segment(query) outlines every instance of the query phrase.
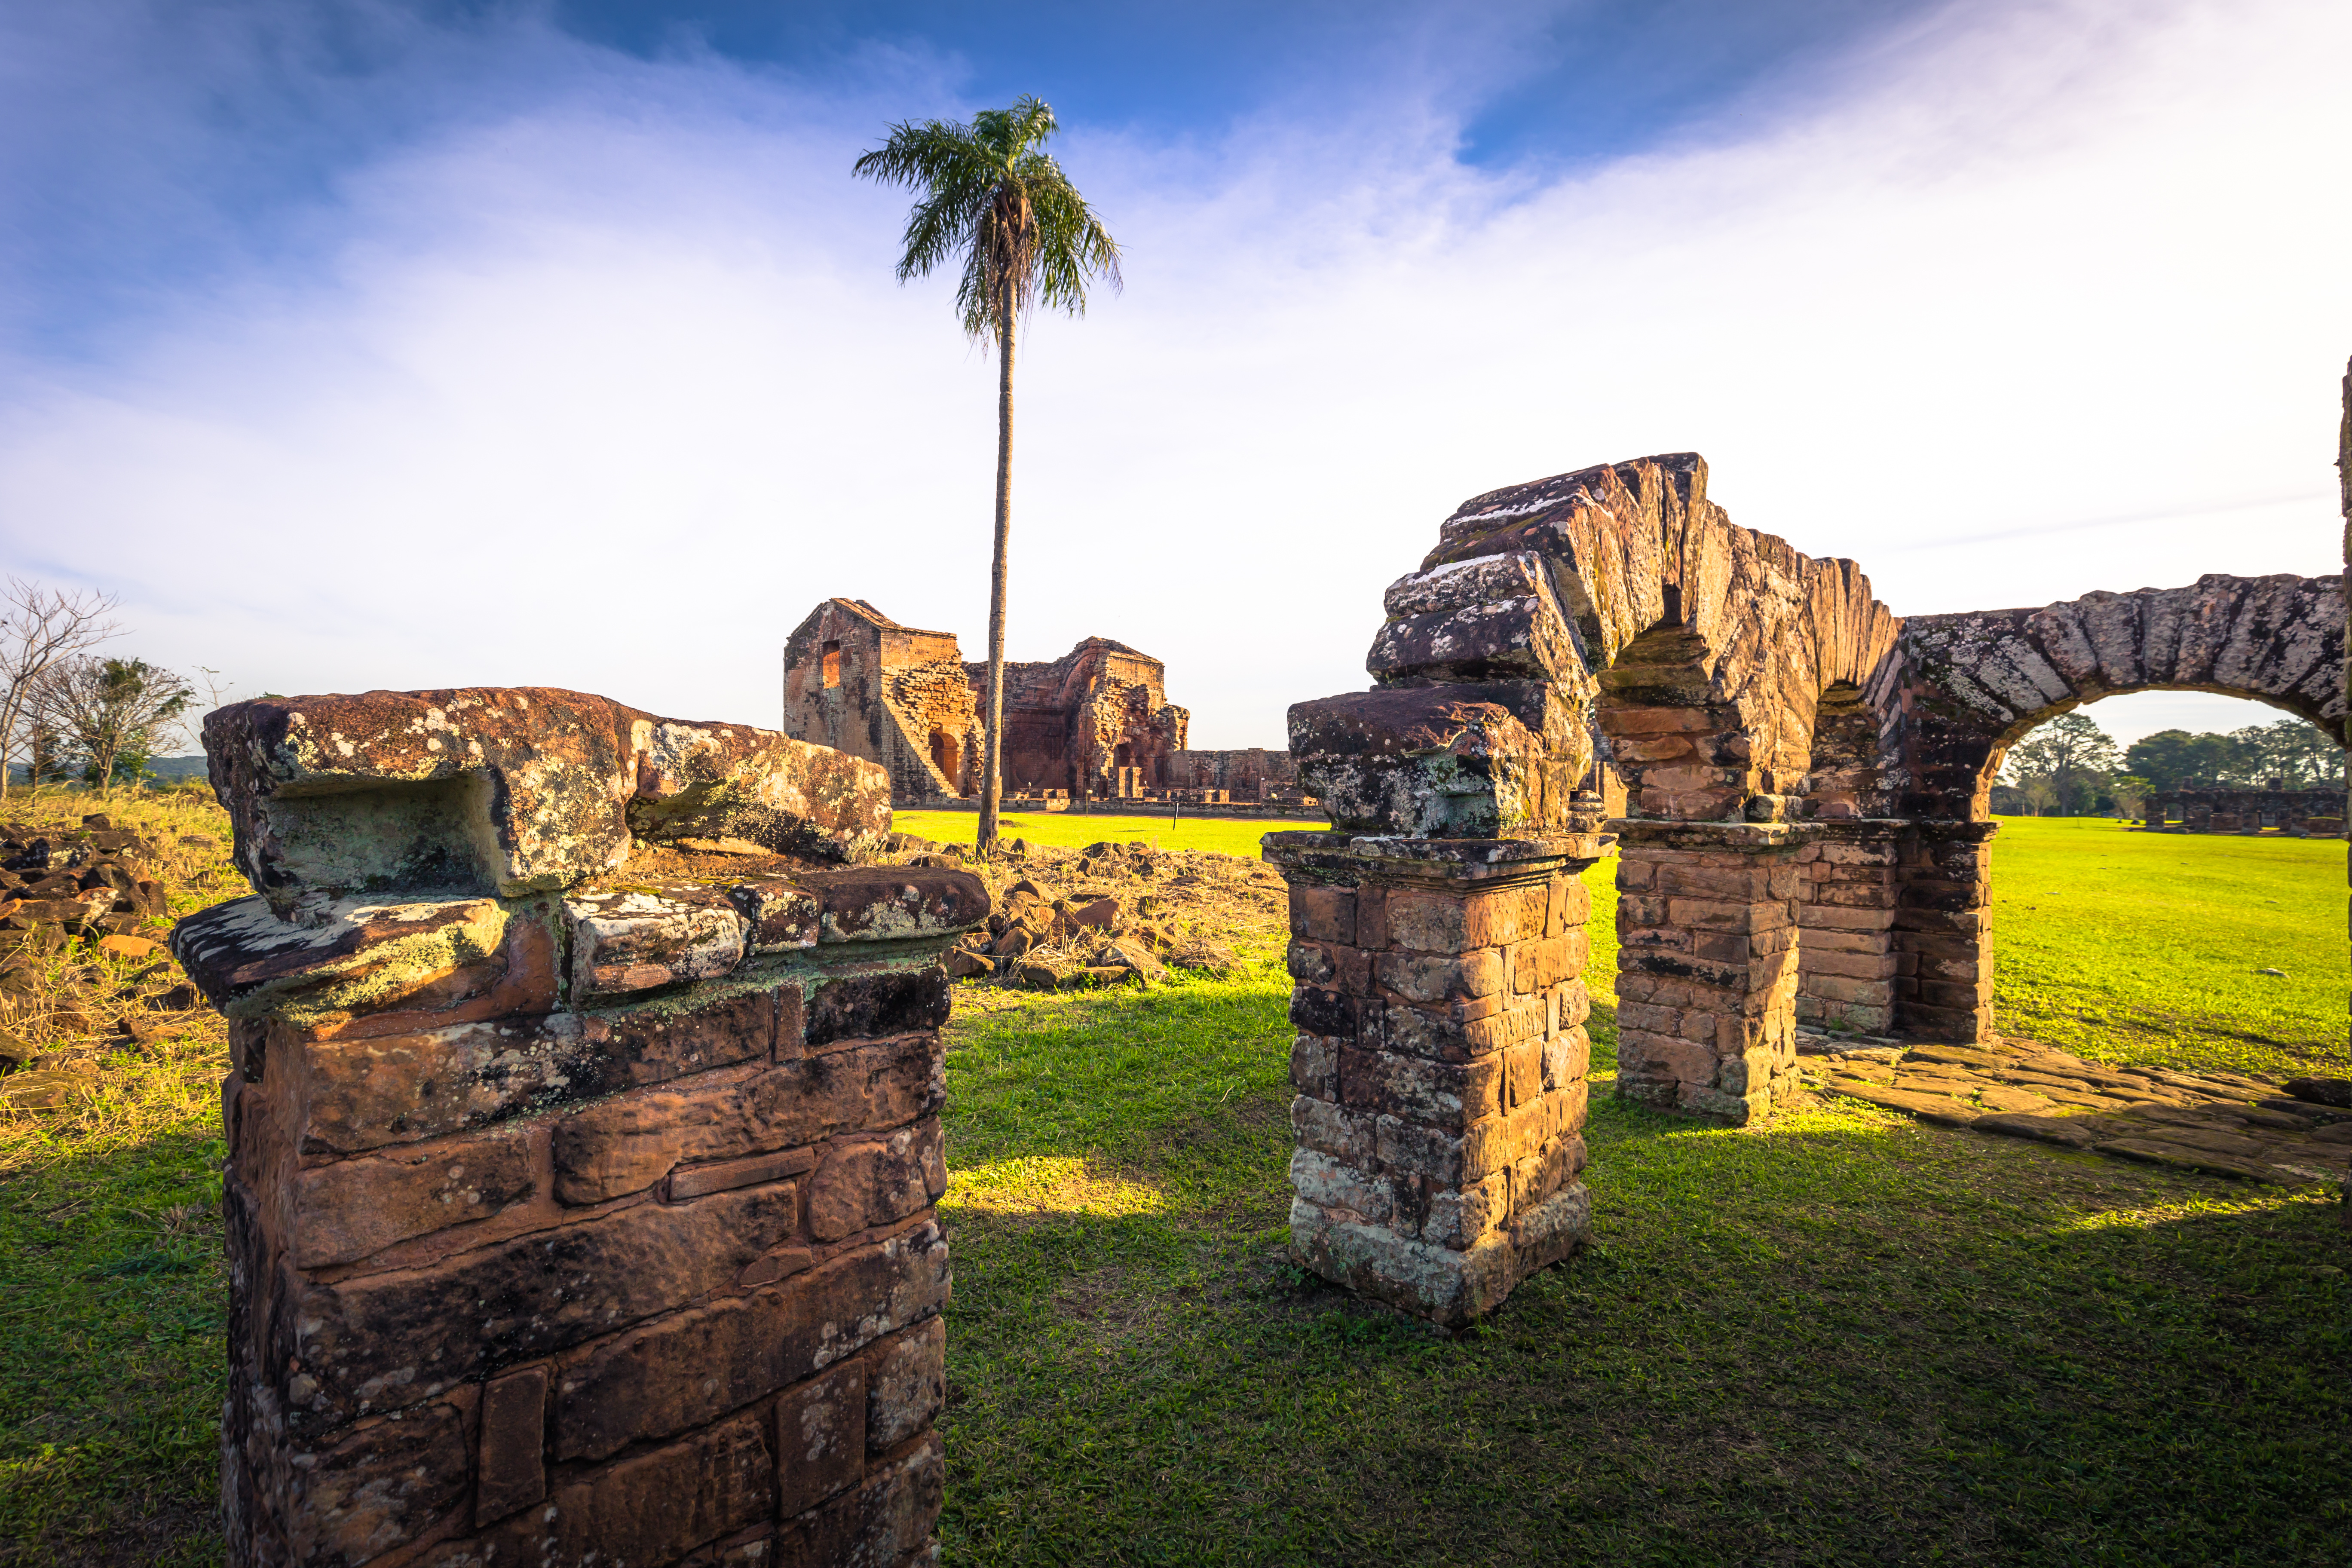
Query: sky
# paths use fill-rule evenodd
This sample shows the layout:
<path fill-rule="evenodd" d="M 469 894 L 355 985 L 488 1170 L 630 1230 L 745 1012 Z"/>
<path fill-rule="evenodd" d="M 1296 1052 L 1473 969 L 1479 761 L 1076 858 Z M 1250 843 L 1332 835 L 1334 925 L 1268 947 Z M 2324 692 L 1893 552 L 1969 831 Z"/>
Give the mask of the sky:
<path fill-rule="evenodd" d="M 1044 97 L 1063 124 L 1053 151 L 1125 247 L 1126 289 L 1027 330 L 1019 364 L 1009 657 L 1047 659 L 1097 634 L 1161 657 L 1197 747 L 1280 746 L 1289 702 L 1360 688 L 1383 585 L 1414 566 L 1457 501 L 1507 483 L 1652 452 L 1698 449 L 1734 521 L 1861 563 L 1896 614 L 2003 607 L 2229 574 L 2339 571 L 2332 447 L 2352 327 L 2352 207 L 2336 197 L 2352 134 L 2352 8 L 2330 0 L 1582 0 L 1265 5 L 633 4 L 618 0 L 0 0 L 0 555 L 16 574 L 121 595 L 124 652 L 224 681 L 227 695 L 531 683 L 583 689 L 684 717 L 776 724 L 782 638 L 825 595 L 854 595 L 984 654 L 996 365 L 957 330 L 950 278 L 893 280 L 907 197 L 849 173 L 894 123 Z M 2203 694 L 2147 694 L 2091 709 L 2116 735 L 2269 721 L 2271 711 Z"/>

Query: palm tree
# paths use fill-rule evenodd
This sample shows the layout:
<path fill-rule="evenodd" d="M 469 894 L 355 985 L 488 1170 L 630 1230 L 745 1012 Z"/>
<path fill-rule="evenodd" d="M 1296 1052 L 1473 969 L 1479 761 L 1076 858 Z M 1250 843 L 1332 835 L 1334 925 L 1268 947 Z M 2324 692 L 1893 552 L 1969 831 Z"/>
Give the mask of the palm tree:
<path fill-rule="evenodd" d="M 982 110 L 968 124 L 938 120 L 894 124 L 885 145 L 858 158 L 854 173 L 921 193 L 908 217 L 897 276 L 902 284 L 955 258 L 962 268 L 956 303 L 965 331 L 977 342 L 994 341 L 1000 359 L 999 435 L 989 637 L 985 763 L 976 847 L 985 855 L 996 841 L 1001 802 L 1003 665 L 1016 322 L 1040 305 L 1083 316 L 1089 276 L 1099 275 L 1119 288 L 1119 247 L 1042 145 L 1058 128 L 1049 106 L 1025 95 L 1009 110 Z"/>

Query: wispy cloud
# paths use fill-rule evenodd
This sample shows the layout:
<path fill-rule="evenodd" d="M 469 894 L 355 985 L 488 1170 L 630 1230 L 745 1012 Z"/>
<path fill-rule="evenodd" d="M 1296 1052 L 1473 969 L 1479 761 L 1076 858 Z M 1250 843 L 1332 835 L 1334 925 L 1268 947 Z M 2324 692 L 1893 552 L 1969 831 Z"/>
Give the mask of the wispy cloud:
<path fill-rule="evenodd" d="M 2352 309 L 2338 277 L 2352 218 L 2326 197 L 2352 112 L 2329 74 L 2352 40 L 2339 7 L 2182 2 L 2116 16 L 2088 3 L 1953 7 L 1758 90 L 1670 145 L 1561 174 L 1461 161 L 1462 121 L 1435 107 L 1344 122 L 1265 110 L 1208 140 L 1071 128 L 1063 158 L 1129 247 L 1129 289 L 1077 324 L 1041 321 L 1024 344 L 1014 533 L 1013 653 L 1044 658 L 1098 632 L 1164 656 L 1201 744 L 1278 744 L 1286 703 L 1358 685 L 1382 584 L 1415 563 L 1461 496 L 1588 462 L 1696 447 L 1737 520 L 1863 563 L 1898 611 L 2014 604 L 2227 571 L 2329 571 L 2335 537 L 2322 493 Z M 284 690 L 520 680 L 576 686 L 681 712 L 773 721 L 777 644 L 814 599 L 844 592 L 977 642 L 984 615 L 992 364 L 956 337 L 944 285 L 891 286 L 899 199 L 848 180 L 847 163 L 893 117 L 961 109 L 949 65 L 900 50 L 818 80 L 688 52 L 644 60 L 594 48 L 518 11 L 463 33 L 402 34 L 371 57 L 365 94 L 432 99 L 433 112 L 353 114 L 358 148 L 266 183 L 285 218 L 257 229 L 224 216 L 199 268 L 150 256 L 110 285 L 140 296 L 134 333 L 17 331 L 0 428 L 0 531 L 33 570 L 123 588 L 145 653 Z M 245 146 L 184 100 L 121 148 L 100 234 L 188 161 L 142 148 Z M 221 44 L 236 70 L 277 73 L 288 126 L 335 101 L 347 65 L 270 52 L 249 35 Z M 2199 514 L 2120 541 L 2100 520 Z M 16 298 L 54 307 L 56 282 L 19 271 Z M 198 171 L 190 228 L 227 200 Z M 9 179 L 50 202 L 55 174 Z"/>

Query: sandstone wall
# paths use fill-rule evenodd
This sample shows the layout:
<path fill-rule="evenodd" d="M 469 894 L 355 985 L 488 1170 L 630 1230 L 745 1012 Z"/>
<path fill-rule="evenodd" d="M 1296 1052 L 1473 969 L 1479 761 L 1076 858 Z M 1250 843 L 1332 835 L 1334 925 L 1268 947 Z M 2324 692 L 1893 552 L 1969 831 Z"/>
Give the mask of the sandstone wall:
<path fill-rule="evenodd" d="M 930 1426 L 942 1396 L 947 1248 L 931 1207 L 942 1190 L 944 946 L 986 917 L 985 889 L 962 871 L 841 866 L 760 852 L 746 826 L 802 845 L 810 835 L 743 806 L 782 794 L 807 749 L 768 732 L 647 720 L 635 752 L 597 750 L 626 708 L 574 693 L 470 691 L 246 703 L 211 716 L 206 747 L 238 828 L 238 855 L 270 891 L 183 921 L 173 948 L 231 1026 L 233 1070 L 225 1089 L 232 1297 L 223 1487 L 233 1562 L 487 1568 L 511 1563 L 912 1563 L 932 1560 L 944 1463 Z M 826 753 L 857 810 L 826 821 L 837 843 L 870 839 L 889 823 L 879 767 Z M 484 816 L 389 812 L 383 802 L 457 777 L 496 804 Z M 429 762 L 454 752 L 470 771 L 446 776 Z M 340 859 L 296 851 L 340 836 Z M 432 887 L 430 867 L 472 879 Z M 513 872 L 485 887 L 478 862 Z"/>
<path fill-rule="evenodd" d="M 787 639 L 784 669 L 784 728 L 793 736 L 877 763 L 887 771 L 896 804 L 910 806 L 977 790 L 985 731 L 951 635 L 902 626 L 862 601 L 834 597 L 814 609 Z"/>

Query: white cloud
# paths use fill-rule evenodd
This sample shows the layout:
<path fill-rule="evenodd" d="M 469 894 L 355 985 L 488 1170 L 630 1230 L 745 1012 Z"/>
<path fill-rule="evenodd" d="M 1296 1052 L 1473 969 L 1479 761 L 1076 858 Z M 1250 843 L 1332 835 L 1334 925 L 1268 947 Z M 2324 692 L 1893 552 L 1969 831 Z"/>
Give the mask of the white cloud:
<path fill-rule="evenodd" d="M 2352 311 L 2340 282 L 2352 217 L 2330 199 L 2352 115 L 2330 68 L 2352 45 L 2352 12 L 2306 4 L 2204 5 L 1961 7 L 1674 148 L 1541 185 L 1458 167 L 1444 125 L 1415 122 L 1369 143 L 1338 127 L 1260 120 L 1220 147 L 1158 148 L 1072 131 L 1064 160 L 1129 247 L 1129 289 L 1079 323 L 1041 321 L 1023 351 L 1012 609 L 1013 657 L 1046 658 L 1097 632 L 1163 656 L 1200 745 L 1280 744 L 1286 702 L 1359 686 L 1382 584 L 1414 564 L 1455 500 L 1497 485 L 1606 459 L 1695 447 L 1735 520 L 1862 563 L 1898 612 L 1991 607 L 2232 572 L 2335 570 L 2331 440 Z M 841 592 L 982 646 L 993 427 L 992 361 L 956 337 L 944 284 L 891 285 L 900 198 L 849 181 L 847 162 L 892 117 L 946 106 L 915 67 L 820 90 L 696 59 L 582 68 L 567 90 L 371 164 L 337 193 L 341 239 L 313 276 L 257 268 L 180 309 L 139 352 L 100 367 L 21 361 L 0 428 L 0 529 L 32 570 L 121 586 L 148 657 L 227 668 L 251 690 L 526 682 L 578 686 L 672 712 L 773 722 L 777 645 L 814 601 Z"/>

